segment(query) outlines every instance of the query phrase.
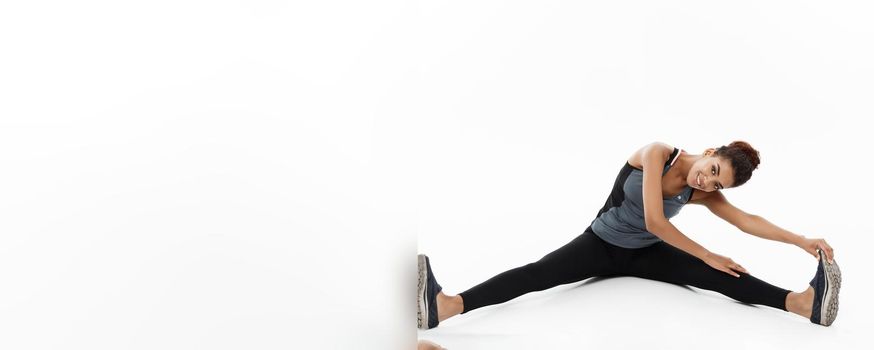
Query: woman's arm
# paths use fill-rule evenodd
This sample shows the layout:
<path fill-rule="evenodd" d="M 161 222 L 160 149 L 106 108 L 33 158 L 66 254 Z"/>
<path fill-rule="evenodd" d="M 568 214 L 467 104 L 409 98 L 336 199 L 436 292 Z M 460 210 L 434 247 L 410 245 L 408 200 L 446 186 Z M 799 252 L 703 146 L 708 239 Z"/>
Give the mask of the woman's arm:
<path fill-rule="evenodd" d="M 821 248 L 825 253 L 829 261 L 833 261 L 833 250 L 824 239 L 809 239 L 802 235 L 796 234 L 777 226 L 760 216 L 746 213 L 731 204 L 720 191 L 706 193 L 705 198 L 692 202 L 704 205 L 714 214 L 735 226 L 743 232 L 762 238 L 795 245 L 803 249 L 818 259 L 819 256 L 816 250 Z"/>
<path fill-rule="evenodd" d="M 714 214 L 733 225 L 744 232 L 762 238 L 797 245 L 803 238 L 803 237 L 783 229 L 771 223 L 758 215 L 749 214 L 732 205 L 720 191 L 705 192 L 704 198 L 692 203 L 704 205 Z"/>
<path fill-rule="evenodd" d="M 744 221 L 739 228 L 742 226 L 744 232 L 761 238 L 777 241 L 789 244 L 798 245 L 805 239 L 805 237 L 791 232 L 777 226 L 760 216 L 749 214 L 744 217 Z"/>
<path fill-rule="evenodd" d="M 647 231 L 655 235 L 663 241 L 703 261 L 714 268 L 736 277 L 740 277 L 736 271 L 747 273 L 744 268 L 729 258 L 711 252 L 679 231 L 676 227 L 665 218 L 663 209 L 662 186 L 662 174 L 664 164 L 671 152 L 671 147 L 659 142 L 654 142 L 642 149 L 642 157 L 643 175 L 642 186 L 645 223 Z"/>
<path fill-rule="evenodd" d="M 665 218 L 664 214 L 662 192 L 662 174 L 664 164 L 672 152 L 672 146 L 659 142 L 654 142 L 641 149 L 641 161 L 643 169 L 642 189 L 644 216 L 645 225 L 647 230 L 669 244 L 678 248 L 700 259 L 706 255 L 707 249 L 692 240 L 677 229 Z"/>

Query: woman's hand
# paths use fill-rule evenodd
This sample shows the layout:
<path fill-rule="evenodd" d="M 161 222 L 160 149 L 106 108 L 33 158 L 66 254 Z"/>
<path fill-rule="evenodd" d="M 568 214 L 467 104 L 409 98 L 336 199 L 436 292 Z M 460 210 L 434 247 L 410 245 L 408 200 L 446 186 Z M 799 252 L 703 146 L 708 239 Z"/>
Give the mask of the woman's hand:
<path fill-rule="evenodd" d="M 796 245 L 809 253 L 818 259 L 821 258 L 820 257 L 817 251 L 819 249 L 823 251 L 829 263 L 833 263 L 834 256 L 833 249 L 824 239 L 820 238 L 804 238 L 803 240 L 799 241 Z"/>
<path fill-rule="evenodd" d="M 735 277 L 741 277 L 736 271 L 746 273 L 748 274 L 747 270 L 729 258 L 712 252 L 707 252 L 702 260 L 710 266 L 716 269 L 724 272 Z"/>

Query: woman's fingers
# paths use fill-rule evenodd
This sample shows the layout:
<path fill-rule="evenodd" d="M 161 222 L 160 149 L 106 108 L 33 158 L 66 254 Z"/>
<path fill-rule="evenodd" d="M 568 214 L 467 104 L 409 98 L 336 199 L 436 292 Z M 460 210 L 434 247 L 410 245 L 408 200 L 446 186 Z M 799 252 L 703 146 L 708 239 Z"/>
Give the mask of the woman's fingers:
<path fill-rule="evenodd" d="M 748 273 L 746 269 L 740 265 L 736 263 L 734 263 L 731 266 L 732 269 L 739 272 Z"/>
<path fill-rule="evenodd" d="M 833 249 L 824 239 L 820 239 L 818 242 L 817 246 L 825 253 L 827 259 L 828 259 L 829 263 L 833 263 Z"/>
<path fill-rule="evenodd" d="M 734 276 L 735 277 L 740 277 L 740 275 L 735 271 L 745 272 L 742 267 L 731 259 L 729 257 L 727 264 L 724 266 L 729 269 L 730 274 Z"/>
<path fill-rule="evenodd" d="M 716 254 L 712 254 L 703 261 L 710 266 L 715 269 L 736 277 L 741 277 L 735 270 L 742 272 L 747 272 L 744 268 L 729 258 Z"/>

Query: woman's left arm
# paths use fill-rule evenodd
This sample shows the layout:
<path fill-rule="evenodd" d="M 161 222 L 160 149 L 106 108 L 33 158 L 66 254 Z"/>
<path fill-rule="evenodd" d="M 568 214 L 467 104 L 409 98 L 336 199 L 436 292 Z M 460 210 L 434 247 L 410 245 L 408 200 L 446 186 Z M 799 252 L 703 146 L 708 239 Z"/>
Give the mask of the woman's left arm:
<path fill-rule="evenodd" d="M 795 245 L 806 251 L 818 259 L 817 249 L 821 249 L 825 254 L 829 262 L 833 262 L 833 249 L 823 238 L 808 238 L 802 235 L 799 235 L 779 227 L 760 216 L 751 214 L 746 214 L 739 225 L 737 227 L 749 234 L 766 239 L 773 240 Z"/>
<path fill-rule="evenodd" d="M 706 194 L 702 199 L 691 201 L 692 203 L 704 205 L 714 214 L 735 226 L 743 232 L 762 238 L 786 243 L 798 246 L 818 259 L 817 249 L 821 249 L 825 254 L 827 259 L 833 263 L 833 249 L 824 239 L 818 238 L 808 238 L 802 235 L 799 235 L 779 227 L 760 216 L 747 213 L 737 208 L 730 203 L 728 201 L 720 191 L 714 191 Z"/>

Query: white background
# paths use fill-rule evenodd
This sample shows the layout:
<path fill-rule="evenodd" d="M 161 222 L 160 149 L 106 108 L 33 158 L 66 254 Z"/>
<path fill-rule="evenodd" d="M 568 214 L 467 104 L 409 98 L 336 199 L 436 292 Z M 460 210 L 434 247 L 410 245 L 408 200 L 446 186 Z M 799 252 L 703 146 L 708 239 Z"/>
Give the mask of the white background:
<path fill-rule="evenodd" d="M 0 4 L 0 347 L 14 349 L 161 349 L 413 348 L 415 253 L 428 253 L 445 292 L 456 294 L 504 270 L 533 261 L 579 235 L 603 204 L 620 167 L 633 151 L 652 140 L 665 142 L 695 153 L 739 139 L 759 148 L 763 162 L 748 184 L 725 192 L 734 204 L 801 235 L 826 237 L 832 244 L 844 274 L 840 316 L 831 328 L 814 326 L 802 318 L 761 307 L 750 308 L 708 292 L 625 278 L 570 284 L 460 316 L 417 335 L 455 349 L 594 347 L 720 348 L 858 346 L 871 326 L 867 250 L 871 240 L 868 136 L 874 60 L 872 10 L 861 2 L 564 2 L 450 1 L 410 2 L 155 1 L 146 3 L 32 1 Z M 785 288 L 801 290 L 813 274 L 815 261 L 797 248 L 744 235 L 697 206 L 688 206 L 672 222 L 706 247 L 736 259 L 761 278 Z"/>

